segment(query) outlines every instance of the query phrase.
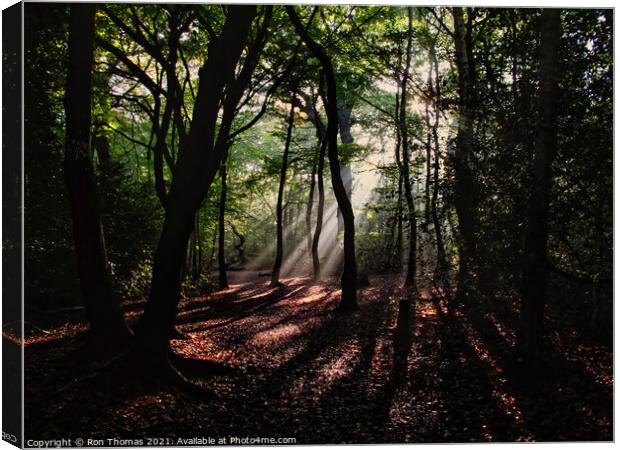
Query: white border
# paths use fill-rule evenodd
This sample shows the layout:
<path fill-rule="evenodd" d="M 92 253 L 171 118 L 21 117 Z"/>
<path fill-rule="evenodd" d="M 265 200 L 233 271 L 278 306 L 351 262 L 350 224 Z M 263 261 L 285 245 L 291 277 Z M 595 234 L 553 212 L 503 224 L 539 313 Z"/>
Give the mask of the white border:
<path fill-rule="evenodd" d="M 470 2 L 442 0 L 428 1 L 393 1 L 387 0 L 359 1 L 299 0 L 295 1 L 277 0 L 257 0 L 250 3 L 264 4 L 348 4 L 371 5 L 377 4 L 398 6 L 403 5 L 426 6 L 432 5 L 451 6 L 463 6 L 526 7 L 543 7 L 584 8 L 615 7 L 615 2 L 608 0 L 597 0 L 592 3 L 576 0 L 546 0 L 541 2 L 516 0 L 498 0 L 483 2 L 474 1 Z M 613 443 L 531 443 L 519 445 L 535 445 L 540 449 L 551 448 L 585 448 L 585 446 L 594 445 L 598 448 L 612 448 Z M 415 446 L 424 449 L 450 448 L 454 445 L 465 445 L 469 448 L 479 449 L 511 444 L 415 444 Z M 617 195 L 615 177 L 618 160 L 614 158 L 614 225 L 619 223 L 620 210 L 619 206 L 620 202 Z M 173 0 L 169 0 L 159 3 L 249 3 L 244 1 L 188 0 L 183 1 Z M 21 117 L 22 125 L 22 207 L 24 203 L 24 154 L 23 150 L 24 140 L 24 112 L 22 107 Z M 618 62 L 618 40 L 615 32 L 616 14 L 614 9 L 614 61 Z M 615 152 L 616 134 L 615 120 L 618 106 L 616 93 L 614 88 L 614 156 Z M 24 275 L 23 240 L 22 241 L 22 272 L 21 276 L 22 286 L 22 318 L 24 313 L 23 289 Z M 619 272 L 619 258 L 617 252 L 614 252 L 614 289 L 616 276 Z M 615 382 L 614 384 L 614 433 L 618 428 L 619 421 L 615 408 Z M 397 446 L 413 447 L 413 444 L 391 444 L 374 446 L 382 449 Z M 153 1 L 139 0 L 129 1 L 125 0 L 119 0 L 115 3 L 158 3 Z M 0 5 L 3 10 L 17 2 L 9 0 L 0 0 Z M 24 61 L 22 52 L 22 76 L 21 97 L 23 106 L 24 86 L 23 82 L 24 72 Z M 16 448 L 6 442 L 0 440 L 0 450 Z M 618 348 L 618 335 L 614 326 L 614 348 Z M 361 449 L 368 446 L 364 445 L 350 445 L 346 448 Z M 22 240 L 24 236 L 24 208 L 22 208 Z M 614 303 L 614 325 L 618 322 L 617 310 Z M 614 74 L 614 87 L 615 89 L 618 73 L 615 69 Z M 24 380 L 22 376 L 22 403 L 24 398 Z M 24 42 L 22 13 L 22 50 Z M 328 446 L 321 447 L 336 449 L 343 446 Z M 0 235 L 1 231 L 2 212 L 0 208 Z M 22 414 L 22 436 L 24 429 L 24 419 Z M 2 362 L 0 358 L 0 381 L 1 377 Z M 22 374 L 24 352 L 22 346 Z M 169 447 L 173 449 L 183 449 L 187 447 Z M 22 339 L 24 334 L 24 326 L 22 321 Z M 0 424 L 2 420 L 2 413 L 0 407 Z M 2 26 L 0 20 L 0 36 L 2 31 Z M 614 247 L 616 234 L 614 226 Z M 2 261 L 0 257 L 0 271 L 2 267 Z M 0 135 L 3 128 L 0 122 Z M 0 195 L 3 188 L 0 182 Z M 614 374 L 615 372 L 615 353 L 614 355 Z M 228 448 L 250 448 L 248 447 L 232 447 Z M 2 163 L 0 158 L 0 174 Z M 106 2 L 94 0 L 98 3 Z M 46 2 L 51 0 L 41 0 Z"/>

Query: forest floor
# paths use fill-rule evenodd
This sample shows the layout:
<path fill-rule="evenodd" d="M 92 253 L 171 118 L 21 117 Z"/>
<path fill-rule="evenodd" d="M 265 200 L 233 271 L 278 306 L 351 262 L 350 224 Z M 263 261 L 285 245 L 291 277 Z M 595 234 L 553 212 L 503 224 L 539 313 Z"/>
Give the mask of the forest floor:
<path fill-rule="evenodd" d="M 340 295 L 336 278 L 312 286 L 306 278 L 286 278 L 284 287 L 270 288 L 267 279 L 248 272 L 232 272 L 229 289 L 205 296 L 182 300 L 177 325 L 191 339 L 172 341 L 176 353 L 212 363 L 213 371 L 191 370 L 184 373 L 194 382 L 204 387 L 208 395 L 193 395 L 175 387 L 125 383 L 105 387 L 95 384 L 90 376 L 98 367 L 76 357 L 86 326 L 73 312 L 57 313 L 54 325 L 46 315 L 46 329 L 31 324 L 26 327 L 26 439 L 94 438 L 163 438 L 162 443 L 179 445 L 178 438 L 236 437 L 295 438 L 297 444 L 340 443 L 613 440 L 613 372 L 611 351 L 569 333 L 551 338 L 552 353 L 536 380 L 525 379 L 511 368 L 516 316 L 509 300 L 493 302 L 493 309 L 459 307 L 449 316 L 440 301 L 423 292 L 416 304 L 409 343 L 400 346 L 394 338 L 394 324 L 397 314 L 399 278 L 392 276 L 370 276 L 370 286 L 359 290 L 359 310 L 349 315 L 335 313 Z M 134 325 L 145 303 L 128 301 L 123 307 L 128 321 Z"/>

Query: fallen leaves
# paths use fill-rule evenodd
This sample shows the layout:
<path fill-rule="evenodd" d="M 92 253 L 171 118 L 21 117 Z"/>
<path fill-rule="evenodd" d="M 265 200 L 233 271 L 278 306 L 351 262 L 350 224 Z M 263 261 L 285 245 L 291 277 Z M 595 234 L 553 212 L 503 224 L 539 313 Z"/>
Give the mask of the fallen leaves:
<path fill-rule="evenodd" d="M 224 292 L 182 301 L 179 327 L 191 339 L 171 341 L 174 352 L 183 357 L 234 367 L 235 371 L 223 373 L 191 372 L 192 380 L 213 392 L 211 398 L 197 398 L 169 386 L 116 385 L 108 390 L 82 382 L 81 367 L 71 358 L 85 325 L 73 322 L 49 330 L 53 338 L 47 346 L 28 345 L 26 353 L 27 437 L 44 438 L 59 435 L 94 437 L 158 435 L 176 437 L 195 436 L 197 430 L 208 435 L 276 435 L 297 437 L 297 443 L 463 442 L 576 439 L 593 440 L 611 438 L 611 412 L 607 412 L 607 402 L 611 402 L 611 391 L 597 391 L 596 386 L 613 386 L 610 351 L 584 343 L 579 346 L 564 345 L 565 356 L 581 363 L 593 382 L 585 385 L 582 377 L 556 379 L 557 386 L 534 394 L 515 384 L 497 349 L 510 353 L 512 330 L 493 315 L 485 315 L 501 339 L 499 348 L 461 311 L 456 311 L 452 320 L 445 320 L 445 305 L 437 305 L 427 294 L 417 301 L 410 345 L 399 348 L 393 338 L 399 283 L 397 277 L 371 277 L 371 286 L 360 292 L 360 311 L 350 315 L 334 314 L 339 298 L 337 279 L 310 286 L 301 278 L 286 280 L 283 289 L 271 290 L 264 280 L 245 279 Z M 47 332 L 28 336 L 33 343 L 43 342 Z"/>

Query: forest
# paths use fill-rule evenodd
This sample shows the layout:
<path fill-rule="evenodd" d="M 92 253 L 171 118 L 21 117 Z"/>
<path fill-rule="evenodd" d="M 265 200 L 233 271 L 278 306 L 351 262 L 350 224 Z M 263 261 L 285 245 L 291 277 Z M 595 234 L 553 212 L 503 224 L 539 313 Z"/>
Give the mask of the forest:
<path fill-rule="evenodd" d="M 198 437 L 230 445 L 255 436 L 270 444 L 340 444 L 613 440 L 613 9 L 589 9 L 320 5 L 258 5 L 28 2 L 24 4 L 25 337 L 4 327 L 3 339 L 25 347 L 25 440 L 92 439 L 92 446 L 129 443 L 183 445 Z"/>

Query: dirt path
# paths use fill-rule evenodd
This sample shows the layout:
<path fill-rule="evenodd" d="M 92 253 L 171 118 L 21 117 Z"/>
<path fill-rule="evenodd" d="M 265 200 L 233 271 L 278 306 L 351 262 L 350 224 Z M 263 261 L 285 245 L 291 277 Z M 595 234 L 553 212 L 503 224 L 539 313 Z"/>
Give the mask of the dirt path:
<path fill-rule="evenodd" d="M 94 389 L 80 378 L 89 369 L 71 361 L 71 352 L 78 347 L 82 325 L 68 324 L 57 338 L 31 342 L 26 349 L 27 377 L 27 437 L 32 438 L 87 437 L 175 438 L 249 436 L 295 438 L 299 443 L 448 442 L 535 440 L 611 439 L 612 383 L 599 380 L 574 363 L 570 376 L 560 370 L 535 391 L 511 380 L 503 363 L 511 348 L 511 329 L 492 326 L 488 314 L 458 312 L 452 319 L 425 293 L 416 306 L 411 345 L 395 349 L 392 326 L 396 316 L 398 280 L 394 277 L 371 277 L 369 286 L 360 292 L 360 310 L 350 316 L 333 313 L 339 294 L 337 280 L 329 280 L 319 285 L 307 285 L 307 278 L 288 278 L 282 288 L 269 288 L 267 279 L 251 273 L 230 273 L 230 289 L 207 296 L 182 301 L 177 324 L 192 339 L 172 342 L 177 353 L 228 367 L 227 371 L 191 371 L 187 374 L 211 393 L 210 398 L 198 398 L 170 388 L 149 389 L 137 386 L 121 386 L 105 390 Z M 127 319 L 134 322 L 141 312 L 141 303 L 126 304 Z"/>

